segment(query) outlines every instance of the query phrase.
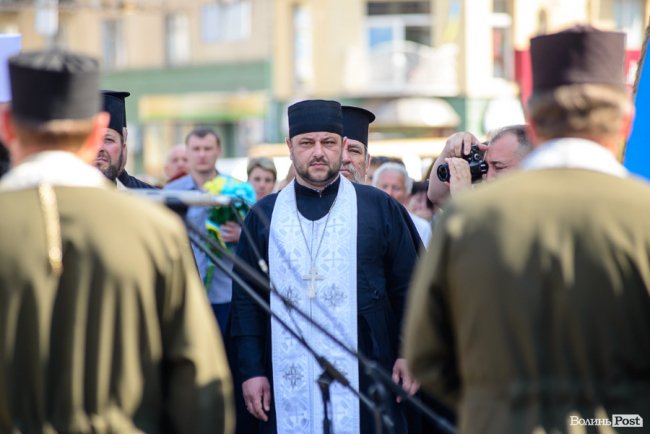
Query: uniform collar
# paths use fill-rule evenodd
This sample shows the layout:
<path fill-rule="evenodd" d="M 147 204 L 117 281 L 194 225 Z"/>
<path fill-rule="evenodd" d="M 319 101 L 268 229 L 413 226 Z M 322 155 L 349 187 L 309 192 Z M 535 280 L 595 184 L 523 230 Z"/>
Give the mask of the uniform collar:
<path fill-rule="evenodd" d="M 530 154 L 522 161 L 521 168 L 525 170 L 531 170 L 561 168 L 590 170 L 608 174 L 619 177 L 625 177 L 629 175 L 627 170 L 619 163 L 611 152 L 598 143 L 589 140 L 577 138 L 562 138 L 547 141 Z"/>
<path fill-rule="evenodd" d="M 95 187 L 104 188 L 110 187 L 110 183 L 98 169 L 84 162 L 70 152 L 60 151 L 43 151 L 29 157 L 8 172 L 0 181 L 0 189 L 5 191 L 26 189 L 35 187 L 41 184 L 47 184 L 55 186 Z"/>

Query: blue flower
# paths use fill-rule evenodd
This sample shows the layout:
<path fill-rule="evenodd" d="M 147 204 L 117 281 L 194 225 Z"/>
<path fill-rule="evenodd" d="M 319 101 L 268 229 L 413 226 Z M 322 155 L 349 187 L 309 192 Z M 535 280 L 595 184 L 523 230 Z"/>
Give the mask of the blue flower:
<path fill-rule="evenodd" d="M 219 175 L 212 180 L 207 182 L 203 187 L 210 193 L 216 195 L 224 195 L 236 200 L 232 201 L 232 206 L 219 206 L 211 209 L 205 224 L 209 236 L 216 240 L 221 246 L 232 252 L 236 243 L 225 242 L 221 237 L 221 226 L 227 222 L 231 221 L 238 222 L 244 219 L 255 201 L 255 192 L 253 187 L 250 183 L 241 181 L 229 176 Z M 218 251 L 214 251 L 215 254 L 221 256 Z"/>

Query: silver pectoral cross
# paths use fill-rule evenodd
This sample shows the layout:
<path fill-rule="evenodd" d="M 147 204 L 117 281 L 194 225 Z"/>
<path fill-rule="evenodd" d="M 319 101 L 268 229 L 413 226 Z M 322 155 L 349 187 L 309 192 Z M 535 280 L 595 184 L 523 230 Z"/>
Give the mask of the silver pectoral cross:
<path fill-rule="evenodd" d="M 313 264 L 310 269 L 308 274 L 304 275 L 302 278 L 309 281 L 308 291 L 308 295 L 310 299 L 315 299 L 317 291 L 316 282 L 324 280 L 324 276 L 320 275 Z"/>

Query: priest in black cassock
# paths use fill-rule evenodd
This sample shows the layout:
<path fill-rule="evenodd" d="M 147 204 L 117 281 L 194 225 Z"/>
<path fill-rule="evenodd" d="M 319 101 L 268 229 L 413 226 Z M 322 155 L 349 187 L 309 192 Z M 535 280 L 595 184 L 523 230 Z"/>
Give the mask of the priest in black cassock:
<path fill-rule="evenodd" d="M 269 267 L 270 280 L 277 290 L 341 340 L 377 362 L 412 394 L 417 389 L 398 354 L 398 336 L 401 325 L 405 298 L 416 257 L 416 249 L 398 204 L 382 191 L 365 185 L 354 184 L 339 175 L 344 144 L 340 104 L 333 101 L 310 100 L 294 104 L 288 108 L 290 134 L 287 143 L 296 172 L 296 179 L 280 192 L 266 197 L 257 203 L 245 221 L 245 229 L 250 232 L 255 247 L 243 235 L 236 251 L 242 260 L 259 269 L 255 248 L 262 254 Z M 316 380 L 321 371 L 311 355 L 294 339 L 257 307 L 238 284 L 233 283 L 232 318 L 232 335 L 243 380 L 243 396 L 248 411 L 260 420 L 260 432 L 302 433 L 322 431 L 323 407 Z M 275 312 L 295 327 L 309 343 L 347 376 L 352 386 L 367 394 L 370 383 L 355 359 L 289 309 L 275 296 L 271 296 L 270 303 Z M 336 431 L 345 433 L 374 432 L 372 415 L 353 394 L 335 383 L 331 389 L 334 425 Z M 400 407 L 392 396 L 388 408 L 398 433 L 406 431 L 405 420 Z M 259 291 L 268 301 L 269 295 Z"/>
<path fill-rule="evenodd" d="M 104 142 L 98 154 L 95 165 L 106 177 L 120 188 L 139 189 L 152 189 L 157 188 L 128 174 L 125 169 L 127 154 L 126 144 L 128 132 L 125 102 L 125 98 L 130 96 L 130 92 L 120 91 L 102 90 L 103 109 L 110 114 L 110 121 L 104 137 Z"/>

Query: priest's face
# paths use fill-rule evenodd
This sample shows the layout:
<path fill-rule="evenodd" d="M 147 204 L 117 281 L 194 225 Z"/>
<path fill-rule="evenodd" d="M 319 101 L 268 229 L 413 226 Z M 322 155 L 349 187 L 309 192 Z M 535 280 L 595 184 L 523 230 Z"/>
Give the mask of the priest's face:
<path fill-rule="evenodd" d="M 121 169 L 124 157 L 125 144 L 122 139 L 122 136 L 115 130 L 107 128 L 104 134 L 104 139 L 95 161 L 95 165 L 110 181 L 115 181 Z"/>
<path fill-rule="evenodd" d="M 358 183 L 365 183 L 366 173 L 369 161 L 369 155 L 365 146 L 362 142 L 348 138 L 347 143 L 343 150 L 342 159 L 341 174 L 351 181 Z"/>
<path fill-rule="evenodd" d="M 345 144 L 343 138 L 337 134 L 326 132 L 315 132 L 296 135 L 287 141 L 291 156 L 298 180 L 300 183 L 312 188 L 319 189 L 325 187 L 335 179 L 338 174 L 341 167 L 342 149 Z"/>

